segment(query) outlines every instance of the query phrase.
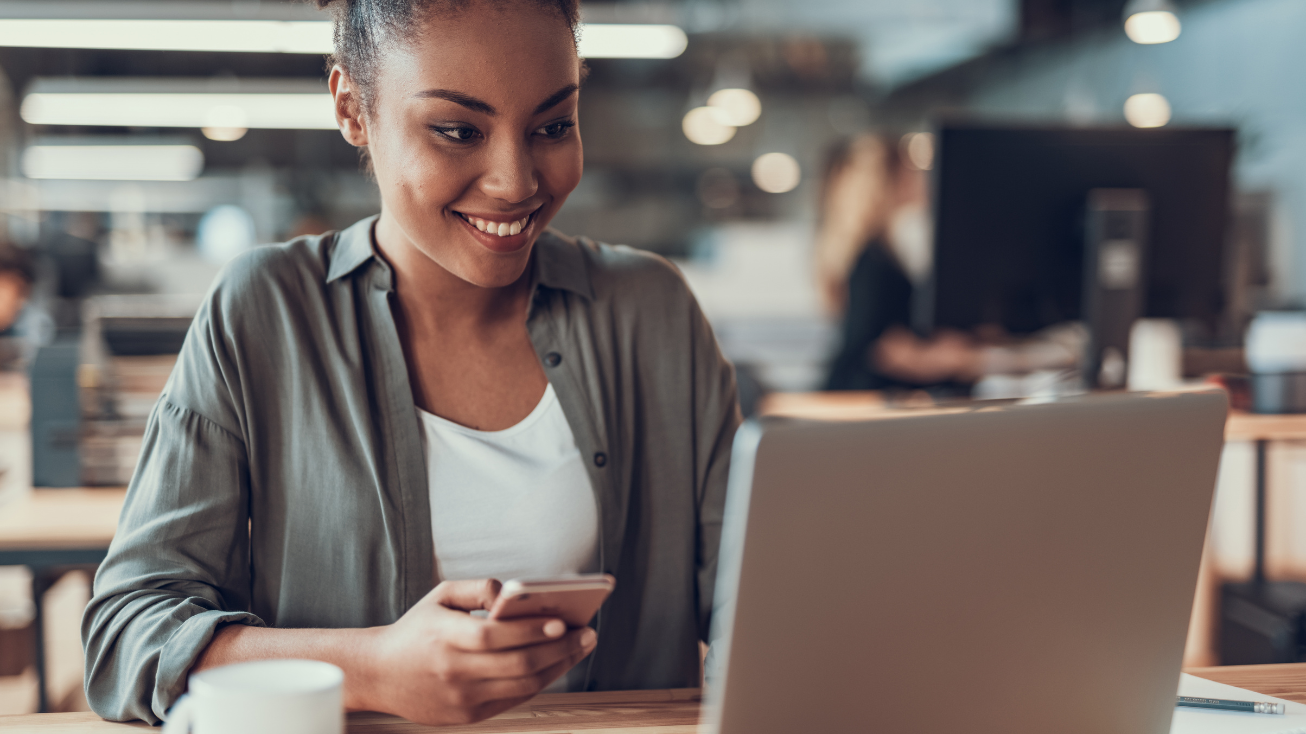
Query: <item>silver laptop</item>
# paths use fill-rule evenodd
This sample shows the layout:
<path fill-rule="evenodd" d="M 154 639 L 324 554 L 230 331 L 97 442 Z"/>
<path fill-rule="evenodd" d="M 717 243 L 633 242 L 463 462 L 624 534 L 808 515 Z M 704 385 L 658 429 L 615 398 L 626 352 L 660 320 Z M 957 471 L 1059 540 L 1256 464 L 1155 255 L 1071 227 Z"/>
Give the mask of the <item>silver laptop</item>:
<path fill-rule="evenodd" d="M 704 719 L 717 734 L 779 734 L 852 732 L 1162 734 L 1169 731 L 1223 437 L 1227 401 L 1221 392 L 1086 397 L 1035 405 L 1003 404 L 928 411 L 923 415 L 855 423 L 780 422 L 743 428 L 736 443 L 718 589 L 724 670 L 710 684 Z"/>

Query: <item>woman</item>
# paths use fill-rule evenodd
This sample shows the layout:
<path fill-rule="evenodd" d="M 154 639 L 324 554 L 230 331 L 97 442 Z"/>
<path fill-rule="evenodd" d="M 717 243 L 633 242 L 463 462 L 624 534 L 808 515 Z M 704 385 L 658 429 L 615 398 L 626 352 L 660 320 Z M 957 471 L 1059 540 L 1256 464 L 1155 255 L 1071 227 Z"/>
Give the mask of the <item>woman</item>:
<path fill-rule="evenodd" d="M 582 67 L 575 44 L 578 10 L 574 1 L 319 0 L 335 11 L 337 52 L 329 80 L 341 133 L 369 157 L 383 201 L 381 214 L 344 230 L 255 251 L 229 265 L 202 307 L 153 416 L 113 547 L 99 572 L 84 624 L 88 700 L 105 718 L 159 720 L 184 690 L 188 672 L 239 661 L 292 657 L 325 660 L 344 668 L 346 707 L 390 712 L 424 723 L 468 722 L 494 715 L 537 693 L 565 674 L 569 690 L 695 686 L 710 613 L 729 448 L 738 419 L 733 374 L 679 274 L 660 258 L 544 230 L 582 175 L 577 99 Z M 468 613 L 491 605 L 503 576 L 612 572 L 618 584 L 592 629 L 567 631 L 559 620 L 488 621 Z"/>
<path fill-rule="evenodd" d="M 913 331 L 911 313 L 918 286 L 928 280 L 933 259 L 926 215 L 925 172 L 908 164 L 897 148 L 876 134 L 862 134 L 833 148 L 829 157 L 822 193 L 822 224 L 816 242 L 816 262 L 819 285 L 829 311 L 843 313 L 842 343 L 830 366 L 826 390 L 895 390 L 927 388 L 944 396 L 968 392 L 973 384 L 988 376 L 1049 372 L 1054 376 L 1081 363 L 1087 333 L 1076 324 L 1060 324 L 1023 339 L 1006 335 L 998 326 L 983 326 L 971 334 L 943 328 L 924 338 Z M 1010 389 L 1010 380 L 977 384 L 980 394 L 995 397 L 994 389 Z M 1033 390 L 1044 389 L 1051 377 L 1044 375 L 1032 381 Z"/>
<path fill-rule="evenodd" d="M 917 283 L 927 278 L 930 265 L 928 233 L 913 225 L 925 215 L 925 184 L 923 172 L 910 168 L 895 147 L 876 134 L 862 134 L 834 148 L 829 157 L 822 195 L 822 223 L 816 246 L 819 285 L 828 310 L 843 313 L 842 344 L 830 367 L 826 390 L 877 390 L 920 387 L 953 381 L 968 382 L 976 377 L 978 353 L 967 336 L 947 331 L 925 340 L 911 332 L 911 309 Z"/>

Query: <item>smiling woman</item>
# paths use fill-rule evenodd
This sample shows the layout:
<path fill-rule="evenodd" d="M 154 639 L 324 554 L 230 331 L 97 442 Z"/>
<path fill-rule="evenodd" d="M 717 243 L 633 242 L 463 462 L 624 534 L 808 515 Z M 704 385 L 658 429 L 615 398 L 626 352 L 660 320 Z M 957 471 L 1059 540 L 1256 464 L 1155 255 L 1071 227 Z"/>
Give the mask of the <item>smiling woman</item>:
<path fill-rule="evenodd" d="M 329 77 L 338 127 L 348 142 L 367 151 L 383 201 L 380 213 L 345 230 L 252 251 L 229 264 L 201 309 L 150 424 L 114 546 L 99 573 L 84 623 L 88 701 L 105 718 L 160 720 L 185 690 L 189 672 L 234 662 L 289 657 L 330 661 L 345 670 L 344 703 L 433 724 L 477 721 L 544 690 L 690 687 L 699 683 L 699 644 L 709 628 L 729 450 L 739 418 L 733 377 L 700 310 L 676 270 L 657 256 L 565 236 L 546 227 L 582 177 L 582 150 L 577 108 L 583 61 L 577 56 L 575 3 L 522 0 L 334 0 L 336 50 Z M 615 575 L 618 584 L 591 628 L 569 629 L 558 619 L 488 620 L 469 613 L 494 603 L 501 579 L 599 572 Z"/>

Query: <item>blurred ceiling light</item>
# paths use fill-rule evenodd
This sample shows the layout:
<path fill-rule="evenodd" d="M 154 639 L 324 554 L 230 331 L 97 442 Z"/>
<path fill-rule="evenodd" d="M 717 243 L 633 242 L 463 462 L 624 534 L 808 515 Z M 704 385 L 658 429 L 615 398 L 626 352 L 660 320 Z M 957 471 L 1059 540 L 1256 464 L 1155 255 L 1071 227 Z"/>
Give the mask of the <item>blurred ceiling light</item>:
<path fill-rule="evenodd" d="M 1133 41 L 1140 44 L 1157 44 L 1171 42 L 1178 38 L 1181 32 L 1181 25 L 1174 6 L 1169 0 L 1131 0 L 1125 8 L 1125 30 L 1128 37 Z"/>
<path fill-rule="evenodd" d="M 230 142 L 241 139 L 248 132 L 247 117 L 243 108 L 227 105 L 220 105 L 209 110 L 207 118 L 207 125 L 200 129 L 206 138 L 217 141 Z"/>
<path fill-rule="evenodd" d="M 318 54 L 333 53 L 332 26 L 328 21 L 164 19 L 14 18 L 0 21 L 0 46 L 13 47 L 72 48 L 132 50 L 243 52 Z"/>
<path fill-rule="evenodd" d="M 111 3 L 19 3 L 21 12 L 12 13 L 7 5 L 0 3 L 0 47 L 71 48 L 126 50 L 317 54 L 333 54 L 332 22 L 324 19 L 230 18 L 231 8 L 221 9 L 213 3 L 195 3 L 195 7 L 164 2 L 152 3 L 155 8 L 137 3 L 125 3 L 126 9 L 115 9 Z M 674 58 L 683 53 L 689 40 L 683 30 L 672 24 L 582 24 L 579 52 L 585 58 Z M 157 15 L 181 14 L 187 16 L 219 13 L 227 18 L 181 17 L 85 17 L 89 15 L 128 15 L 152 12 Z M 45 8 L 46 17 L 39 17 L 41 7 Z"/>
<path fill-rule="evenodd" d="M 687 47 L 688 39 L 684 31 L 675 25 L 641 24 L 585 24 L 580 27 L 578 52 L 584 58 L 643 58 L 668 59 L 680 56 Z"/>
<path fill-rule="evenodd" d="M 748 89 L 738 88 L 728 88 L 716 91 L 708 98 L 707 105 L 717 111 L 719 121 L 723 124 L 736 127 L 740 127 L 750 125 L 758 119 L 761 113 L 761 104 L 757 95 Z"/>
<path fill-rule="evenodd" d="M 901 139 L 899 145 L 900 152 L 910 168 L 922 171 L 928 171 L 932 169 L 934 160 L 934 135 L 925 131 L 905 134 Z"/>
<path fill-rule="evenodd" d="M 735 127 L 723 124 L 719 119 L 717 109 L 710 107 L 699 107 L 691 110 L 685 115 L 682 121 L 682 129 L 685 135 L 691 142 L 701 145 L 718 145 L 726 142 L 733 138 L 736 131 Z"/>
<path fill-rule="evenodd" d="M 1155 128 L 1164 126 L 1170 121 L 1172 112 L 1168 100 L 1160 94 L 1154 93 L 1142 93 L 1133 95 L 1126 100 L 1124 107 L 1124 114 L 1127 120 L 1132 126 L 1140 128 Z"/>
<path fill-rule="evenodd" d="M 34 84 L 34 90 L 25 97 L 20 108 L 20 115 L 25 122 L 35 125 L 212 128 L 337 129 L 331 97 L 323 91 L 274 93 L 142 91 L 92 91 L 54 90 L 55 85 L 47 85 L 49 92 Z M 234 120 L 238 114 L 243 114 L 243 124 L 214 124 L 217 119 Z M 203 81 L 189 87 L 203 89 Z"/>
<path fill-rule="evenodd" d="M 203 167 L 204 160 L 202 152 L 193 145 L 169 144 L 126 144 L 108 145 L 86 144 L 38 144 L 27 147 L 22 153 L 21 167 L 25 176 L 36 179 L 126 180 L 147 181 L 189 181 L 197 178 Z"/>
<path fill-rule="evenodd" d="M 761 155 L 753 162 L 751 172 L 754 183 L 762 190 L 771 193 L 784 193 L 795 189 L 801 180 L 801 170 L 797 161 L 790 155 L 779 152 L 772 152 Z"/>
<path fill-rule="evenodd" d="M 1166 43 L 1177 39 L 1181 32 L 1181 25 L 1179 19 L 1173 13 L 1162 11 L 1151 11 L 1132 15 L 1125 22 L 1126 35 L 1133 41 L 1140 44 L 1155 44 Z"/>

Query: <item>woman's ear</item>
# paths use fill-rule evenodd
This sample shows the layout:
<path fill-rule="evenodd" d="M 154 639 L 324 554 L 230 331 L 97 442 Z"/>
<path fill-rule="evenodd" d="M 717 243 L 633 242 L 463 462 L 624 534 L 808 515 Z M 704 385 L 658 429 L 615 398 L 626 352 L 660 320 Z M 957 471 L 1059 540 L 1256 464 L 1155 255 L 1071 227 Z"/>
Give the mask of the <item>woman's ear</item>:
<path fill-rule="evenodd" d="M 334 112 L 339 130 L 346 141 L 356 147 L 366 147 L 368 143 L 367 129 L 364 123 L 359 91 L 348 74 L 342 66 L 338 64 L 332 67 L 328 81 L 334 104 Z"/>

